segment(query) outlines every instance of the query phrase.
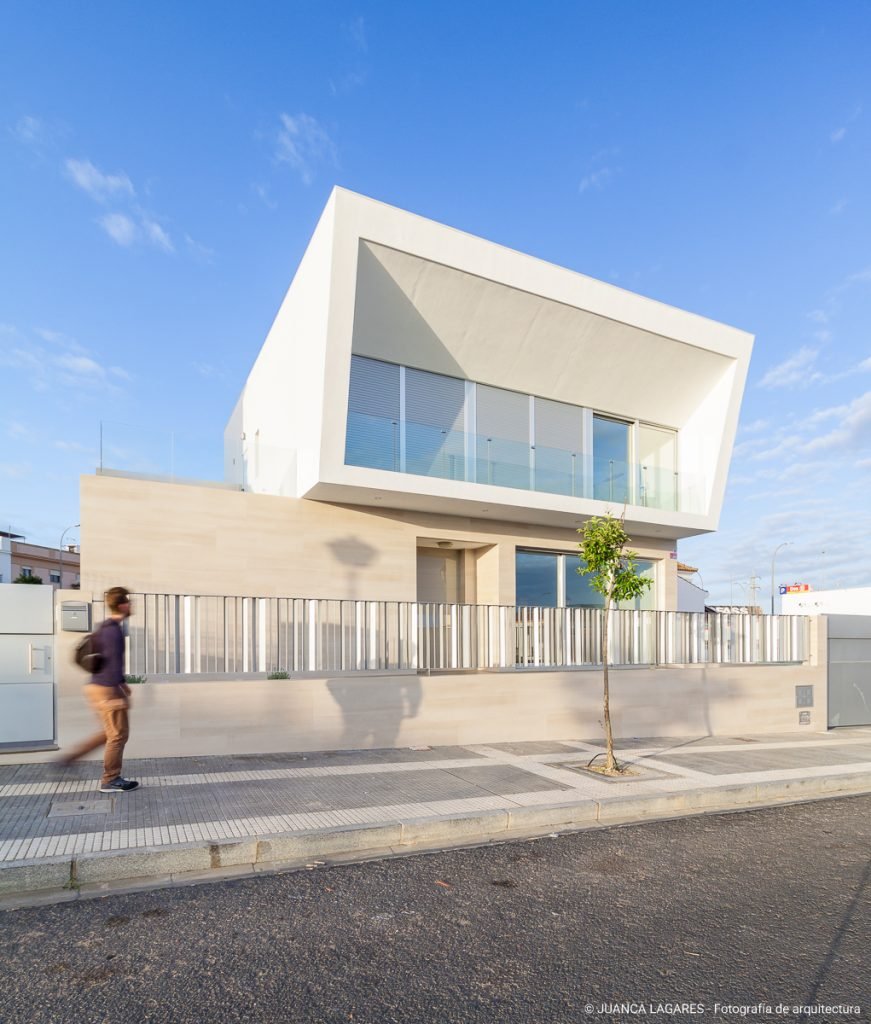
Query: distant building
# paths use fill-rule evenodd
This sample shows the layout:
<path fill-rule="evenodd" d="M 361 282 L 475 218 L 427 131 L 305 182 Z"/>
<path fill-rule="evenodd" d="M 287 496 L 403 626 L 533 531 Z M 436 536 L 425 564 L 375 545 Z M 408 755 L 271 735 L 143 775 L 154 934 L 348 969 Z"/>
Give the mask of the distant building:
<path fill-rule="evenodd" d="M 691 577 L 698 576 L 699 569 L 679 562 L 677 568 L 677 610 L 681 612 L 690 612 L 699 613 L 705 611 L 708 595 L 708 591 L 701 586 L 701 579 L 699 575 L 699 582 L 694 582 Z"/>
<path fill-rule="evenodd" d="M 11 583 L 20 576 L 39 577 L 44 585 L 50 585 L 56 589 L 78 589 L 80 584 L 80 551 L 78 545 L 67 545 L 64 550 L 25 542 L 24 536 L 6 531 L 0 531 L 0 583 Z"/>
<path fill-rule="evenodd" d="M 858 587 L 832 590 L 809 591 L 783 594 L 781 598 L 781 614 L 810 615 L 824 614 L 831 615 L 871 615 L 871 587 Z"/>

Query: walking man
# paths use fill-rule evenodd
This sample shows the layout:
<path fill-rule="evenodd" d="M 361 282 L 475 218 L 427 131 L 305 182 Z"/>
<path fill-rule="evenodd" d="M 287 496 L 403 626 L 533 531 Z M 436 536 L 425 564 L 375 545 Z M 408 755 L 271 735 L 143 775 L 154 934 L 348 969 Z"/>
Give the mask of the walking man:
<path fill-rule="evenodd" d="M 104 767 L 100 789 L 104 793 L 128 792 L 139 787 L 139 782 L 121 777 L 123 751 L 129 735 L 129 698 L 131 691 L 124 677 L 125 643 L 122 624 L 131 614 L 130 596 L 125 588 L 113 587 L 105 594 L 105 602 L 110 615 L 93 634 L 94 649 L 100 656 L 98 670 L 92 674 L 91 682 L 85 686 L 85 694 L 101 723 L 102 730 L 75 748 L 62 759 L 62 764 L 68 765 L 105 744 Z"/>

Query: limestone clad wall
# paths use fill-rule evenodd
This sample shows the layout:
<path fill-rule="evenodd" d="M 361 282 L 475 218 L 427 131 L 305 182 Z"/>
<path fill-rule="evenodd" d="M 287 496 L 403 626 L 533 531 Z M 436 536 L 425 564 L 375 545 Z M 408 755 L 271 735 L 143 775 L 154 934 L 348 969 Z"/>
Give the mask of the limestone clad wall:
<path fill-rule="evenodd" d="M 602 672 L 593 670 L 523 672 L 463 673 L 428 676 L 404 673 L 268 680 L 250 678 L 152 682 L 134 688 L 127 758 L 390 747 L 601 738 Z M 612 670 L 611 705 L 615 735 L 622 737 L 669 737 L 826 731 L 826 671 L 824 662 L 794 666 L 721 666 Z M 94 731 L 93 716 L 81 693 L 81 674 L 65 673 L 58 687 L 58 739 L 61 750 Z M 794 688 L 798 684 L 813 684 L 815 701 L 809 725 L 799 727 Z M 51 760 L 53 752 L 0 755 L 0 764 Z"/>
<path fill-rule="evenodd" d="M 416 597 L 417 547 L 443 540 L 472 546 L 473 556 L 464 559 L 465 570 L 476 575 L 475 600 L 479 603 L 515 603 L 515 553 L 517 546 L 576 552 L 578 538 L 574 530 L 442 515 L 342 505 L 221 488 L 99 474 L 81 478 L 81 590 L 98 594 L 114 584 L 139 592 L 415 601 Z M 633 545 L 641 557 L 659 559 L 657 608 L 676 607 L 676 561 L 668 556 L 673 542 L 633 537 Z"/>

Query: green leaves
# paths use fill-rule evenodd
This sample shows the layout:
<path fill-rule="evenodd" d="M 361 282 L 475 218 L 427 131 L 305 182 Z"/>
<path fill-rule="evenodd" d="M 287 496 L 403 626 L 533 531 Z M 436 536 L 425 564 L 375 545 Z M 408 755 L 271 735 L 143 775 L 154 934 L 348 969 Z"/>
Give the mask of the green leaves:
<path fill-rule="evenodd" d="M 593 517 L 577 532 L 582 535 L 579 554 L 581 564 L 578 569 L 579 574 L 590 576 L 590 585 L 605 598 L 606 610 L 611 604 L 634 599 L 642 595 L 651 584 L 651 580 L 638 574 L 635 552 L 624 550 L 630 539 L 624 528 L 622 519 L 616 519 L 609 513 L 604 517 Z"/>

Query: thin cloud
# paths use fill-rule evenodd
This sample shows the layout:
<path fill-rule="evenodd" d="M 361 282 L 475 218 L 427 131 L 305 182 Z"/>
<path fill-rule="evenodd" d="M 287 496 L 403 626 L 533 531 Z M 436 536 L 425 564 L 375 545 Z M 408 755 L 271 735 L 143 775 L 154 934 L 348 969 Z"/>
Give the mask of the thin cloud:
<path fill-rule="evenodd" d="M 141 224 L 146 238 L 150 243 L 168 253 L 175 253 L 175 247 L 170 237 L 160 224 L 142 214 L 141 219 Z"/>
<path fill-rule="evenodd" d="M 275 159 L 280 163 L 287 163 L 298 172 L 303 183 L 307 185 L 312 183 L 319 167 L 325 164 L 335 166 L 337 162 L 337 150 L 335 144 L 329 135 L 316 119 L 304 113 L 293 116 L 284 113 L 280 115 L 281 126 L 276 137 Z"/>
<path fill-rule="evenodd" d="M 135 191 L 133 185 L 129 177 L 125 173 L 113 174 L 106 174 L 101 171 L 89 160 L 79 160 L 68 158 L 65 162 L 65 169 L 67 177 L 77 186 L 98 202 L 104 202 L 119 195 L 135 196 Z"/>
<path fill-rule="evenodd" d="M 842 450 L 855 450 L 857 446 L 863 447 L 871 442 L 871 390 L 847 404 L 823 411 L 828 415 L 838 420 L 837 427 L 828 433 L 813 439 L 805 445 L 805 450 L 809 452 L 825 450 L 836 448 Z"/>
<path fill-rule="evenodd" d="M 837 144 L 843 141 L 847 133 L 848 125 L 857 120 L 862 114 L 862 105 L 856 107 L 842 125 L 832 131 L 829 136 L 831 144 Z"/>
<path fill-rule="evenodd" d="M 125 214 L 113 213 L 104 216 L 98 219 L 98 223 L 112 240 L 122 247 L 130 247 L 139 237 L 139 232 L 135 223 Z"/>
<path fill-rule="evenodd" d="M 62 333 L 40 329 L 32 333 L 42 340 L 50 338 L 48 347 L 26 337 L 25 332 L 18 332 L 18 341 L 7 349 L 0 348 L 0 365 L 21 372 L 34 390 L 41 393 L 61 388 L 69 392 L 85 392 L 106 391 L 117 394 L 122 391 L 121 383 L 133 379 L 122 366 L 104 366 L 95 354 Z M 18 424 L 12 424 L 9 429 L 10 436 L 24 439 L 27 429 Z"/>
<path fill-rule="evenodd" d="M 596 189 L 601 190 L 614 176 L 616 172 L 611 168 L 606 166 L 587 175 L 580 180 L 578 187 L 579 194 L 582 194 L 591 189 Z"/>
<path fill-rule="evenodd" d="M 37 145 L 43 141 L 45 132 L 43 123 L 37 118 L 30 115 L 23 115 L 10 130 L 11 134 L 21 143 L 25 145 Z"/>
<path fill-rule="evenodd" d="M 758 387 L 769 390 L 781 388 L 806 388 L 811 384 L 822 380 L 824 376 L 813 368 L 818 354 L 818 350 L 803 346 L 792 356 L 769 370 L 758 383 Z"/>
<path fill-rule="evenodd" d="M 210 264 L 214 261 L 215 251 L 201 243 L 198 242 L 186 233 L 184 237 L 188 250 L 198 262 Z"/>
<path fill-rule="evenodd" d="M 343 29 L 355 47 L 362 52 L 368 52 L 368 43 L 365 26 L 365 22 L 363 16 L 359 16 L 348 22 L 343 25 Z"/>
<path fill-rule="evenodd" d="M 267 207 L 272 210 L 276 209 L 278 205 L 276 201 L 272 199 L 269 193 L 268 186 L 261 183 L 252 183 L 252 190 Z"/>

